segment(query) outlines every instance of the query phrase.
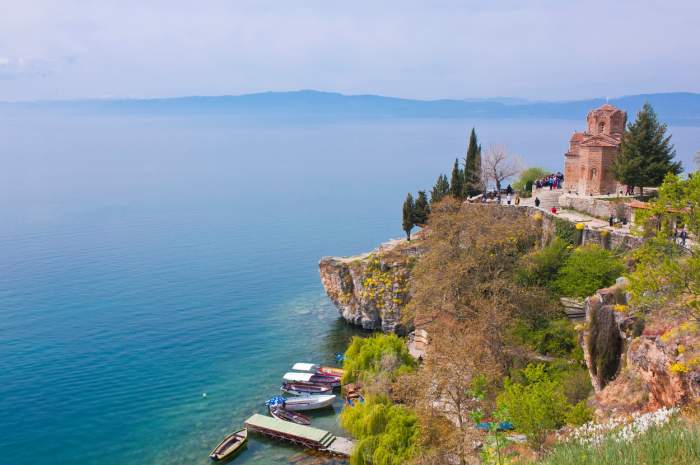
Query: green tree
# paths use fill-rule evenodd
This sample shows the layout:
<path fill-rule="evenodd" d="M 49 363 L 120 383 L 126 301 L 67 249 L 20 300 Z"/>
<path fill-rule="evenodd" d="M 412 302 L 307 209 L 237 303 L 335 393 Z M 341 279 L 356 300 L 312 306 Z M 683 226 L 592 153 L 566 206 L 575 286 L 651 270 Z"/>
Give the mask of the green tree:
<path fill-rule="evenodd" d="M 623 135 L 619 154 L 613 163 L 612 170 L 617 180 L 631 187 L 659 186 L 668 173 L 679 174 L 682 170 L 681 163 L 672 161 L 676 153 L 674 147 L 671 143 L 671 135 L 666 135 L 667 125 L 659 123 L 655 112 L 649 103 L 645 103 L 634 122 L 629 124 Z"/>
<path fill-rule="evenodd" d="M 464 190 L 463 197 L 471 197 L 478 194 L 482 191 L 481 180 L 481 147 L 478 143 L 477 136 L 473 127 L 470 136 L 469 143 L 464 163 L 464 179 L 463 188 Z"/>
<path fill-rule="evenodd" d="M 530 191 L 532 187 L 536 180 L 543 178 L 549 174 L 545 169 L 538 167 L 530 167 L 521 172 L 519 178 L 513 184 L 513 189 L 522 193 L 525 192 Z"/>
<path fill-rule="evenodd" d="M 418 191 L 418 196 L 415 202 L 414 209 L 414 213 L 413 220 L 414 224 L 422 226 L 426 224 L 430 213 L 430 207 L 427 196 L 425 191 Z"/>
<path fill-rule="evenodd" d="M 531 446 L 537 450 L 541 450 L 547 433 L 564 425 L 571 408 L 563 391 L 561 384 L 551 379 L 542 364 L 534 365 L 530 364 L 522 371 L 525 379 L 525 383 L 515 383 L 508 379 L 505 383 L 504 390 L 497 398 L 498 407 L 506 410 L 516 429 L 526 435 Z"/>
<path fill-rule="evenodd" d="M 411 238 L 411 231 L 414 225 L 414 216 L 415 206 L 412 194 L 408 193 L 403 205 L 402 218 L 402 230 L 406 233 L 408 242 Z"/>
<path fill-rule="evenodd" d="M 455 161 L 451 175 L 450 186 L 450 193 L 454 198 L 459 199 L 463 198 L 464 190 L 464 174 L 462 169 L 460 169 L 458 159 L 455 159 Z"/>
<path fill-rule="evenodd" d="M 621 259 L 610 252 L 596 245 L 585 245 L 573 251 L 559 271 L 553 287 L 564 296 L 584 298 L 591 295 L 598 289 L 610 286 L 624 271 L 624 266 Z"/>
<path fill-rule="evenodd" d="M 438 202 L 447 195 L 448 195 L 450 191 L 450 187 L 449 182 L 446 175 L 441 174 L 438 178 L 431 192 L 431 203 L 435 203 Z"/>

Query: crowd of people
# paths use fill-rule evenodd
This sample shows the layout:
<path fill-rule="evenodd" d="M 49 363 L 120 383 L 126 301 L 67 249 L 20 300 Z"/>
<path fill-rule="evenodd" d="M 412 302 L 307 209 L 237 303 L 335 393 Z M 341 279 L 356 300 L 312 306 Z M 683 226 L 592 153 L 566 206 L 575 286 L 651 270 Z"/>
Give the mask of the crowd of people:
<path fill-rule="evenodd" d="M 556 172 L 558 173 L 553 173 L 535 181 L 533 186 L 538 189 L 543 188 L 549 187 L 549 190 L 556 189 L 561 189 L 563 184 L 564 176 L 561 172 Z"/>

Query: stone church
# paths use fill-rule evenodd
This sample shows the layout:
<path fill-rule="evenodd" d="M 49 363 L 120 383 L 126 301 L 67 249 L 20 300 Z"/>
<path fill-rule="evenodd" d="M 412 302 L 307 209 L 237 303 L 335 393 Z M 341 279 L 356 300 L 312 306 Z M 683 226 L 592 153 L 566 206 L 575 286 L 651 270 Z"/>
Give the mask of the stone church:
<path fill-rule="evenodd" d="M 613 194 L 622 187 L 614 178 L 611 171 L 611 166 L 619 151 L 622 136 L 626 123 L 627 113 L 609 104 L 605 104 L 590 112 L 587 117 L 587 130 L 583 132 L 575 132 L 570 141 L 570 147 L 565 156 L 564 179 L 566 188 L 569 192 L 587 195 Z"/>

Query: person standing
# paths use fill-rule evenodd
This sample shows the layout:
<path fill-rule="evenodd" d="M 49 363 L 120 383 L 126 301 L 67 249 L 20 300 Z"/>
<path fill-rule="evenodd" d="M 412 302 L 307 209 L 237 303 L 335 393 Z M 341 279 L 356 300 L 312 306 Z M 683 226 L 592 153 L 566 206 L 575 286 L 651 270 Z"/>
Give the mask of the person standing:
<path fill-rule="evenodd" d="M 614 219 L 613 215 L 610 215 L 609 218 L 609 226 L 612 227 L 614 223 Z"/>
<path fill-rule="evenodd" d="M 686 243 L 687 235 L 687 231 L 685 225 L 683 229 L 680 233 L 681 245 L 681 247 L 685 247 Z"/>
<path fill-rule="evenodd" d="M 515 204 L 517 207 L 520 203 L 520 198 L 519 194 L 516 194 L 515 200 Z"/>
<path fill-rule="evenodd" d="M 507 205 L 511 205 L 511 195 L 512 194 L 508 193 L 506 198 L 507 204 Z"/>
<path fill-rule="evenodd" d="M 679 233 L 677 225 L 675 227 L 674 225 L 673 238 L 673 243 L 676 244 L 678 243 Z"/>
<path fill-rule="evenodd" d="M 536 196 L 534 202 L 536 207 L 539 207 L 540 203 L 540 199 L 537 197 Z"/>

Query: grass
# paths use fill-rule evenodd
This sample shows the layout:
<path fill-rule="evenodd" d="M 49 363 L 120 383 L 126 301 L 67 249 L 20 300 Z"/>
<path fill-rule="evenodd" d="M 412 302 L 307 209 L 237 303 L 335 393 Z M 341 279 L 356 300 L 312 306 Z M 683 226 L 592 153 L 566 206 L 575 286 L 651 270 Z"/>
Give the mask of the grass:
<path fill-rule="evenodd" d="M 675 420 L 665 425 L 652 428 L 628 442 L 609 439 L 597 446 L 586 446 L 575 443 L 560 443 L 554 446 L 550 453 L 541 460 L 530 465 L 682 465 L 700 465 L 700 430 L 695 426 L 690 426 L 681 420 Z"/>

